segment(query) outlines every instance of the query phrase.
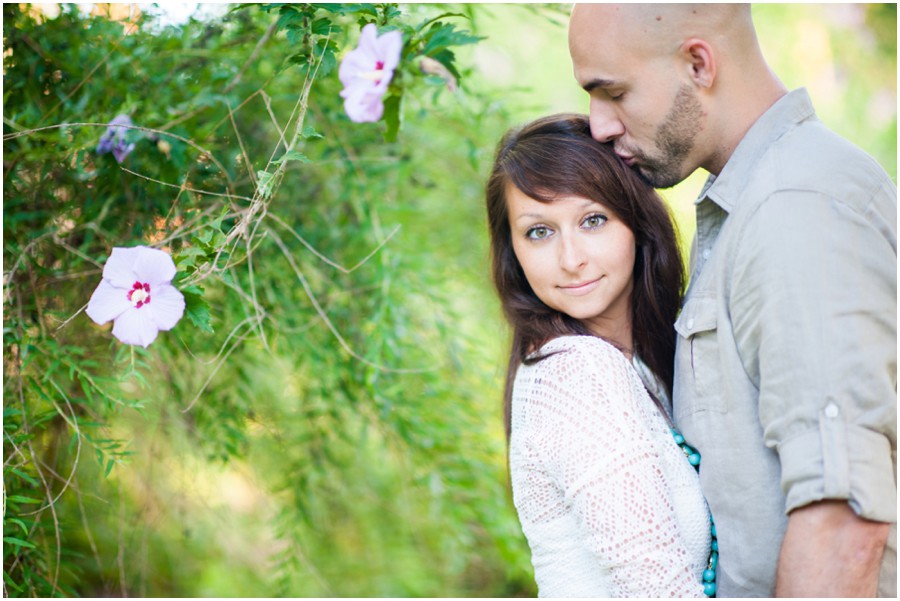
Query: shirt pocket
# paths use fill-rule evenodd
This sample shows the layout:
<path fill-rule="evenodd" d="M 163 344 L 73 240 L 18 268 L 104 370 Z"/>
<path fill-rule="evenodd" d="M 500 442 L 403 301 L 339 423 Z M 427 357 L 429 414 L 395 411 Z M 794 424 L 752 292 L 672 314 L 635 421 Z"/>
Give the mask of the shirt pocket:
<path fill-rule="evenodd" d="M 701 296 L 693 296 L 686 302 L 675 324 L 678 337 L 675 364 L 674 410 L 676 418 L 693 414 L 702 411 L 727 412 L 719 356 L 719 345 L 716 298 Z"/>

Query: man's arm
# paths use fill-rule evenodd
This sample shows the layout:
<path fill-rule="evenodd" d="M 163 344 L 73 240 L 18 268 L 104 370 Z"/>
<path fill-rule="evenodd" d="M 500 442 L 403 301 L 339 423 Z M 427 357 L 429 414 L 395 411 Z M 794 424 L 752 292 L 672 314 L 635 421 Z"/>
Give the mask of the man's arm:
<path fill-rule="evenodd" d="M 876 595 L 882 555 L 891 527 L 889 523 L 871 521 L 858 517 L 845 501 L 820 501 L 796 509 L 789 514 L 788 526 L 779 557 L 776 581 L 776 597 L 872 597 Z"/>

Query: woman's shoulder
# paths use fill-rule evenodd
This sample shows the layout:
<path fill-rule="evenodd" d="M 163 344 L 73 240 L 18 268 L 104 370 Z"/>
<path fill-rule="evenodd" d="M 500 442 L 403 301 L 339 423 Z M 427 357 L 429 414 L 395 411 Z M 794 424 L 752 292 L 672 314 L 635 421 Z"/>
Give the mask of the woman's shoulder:
<path fill-rule="evenodd" d="M 595 336 L 583 335 L 572 335 L 558 337 L 547 342 L 539 349 L 530 355 L 528 359 L 537 360 L 532 365 L 536 367 L 545 364 L 549 366 L 556 363 L 574 361 L 611 363 L 623 366 L 629 364 L 628 360 L 621 351 L 604 339 Z"/>
<path fill-rule="evenodd" d="M 512 393 L 512 431 L 520 437 L 541 438 L 547 436 L 554 438 L 561 432 L 568 432 L 570 437 L 593 436 L 583 430 L 585 424 L 594 424 L 598 418 L 606 420 L 608 425 L 630 419 L 627 415 L 636 416 L 639 412 L 634 410 L 640 402 L 638 393 L 639 379 L 631 364 L 618 349 L 603 339 L 591 336 L 563 336 L 548 342 L 530 357 L 535 360 L 520 365 L 516 375 Z"/>
<path fill-rule="evenodd" d="M 622 352 L 605 340 L 594 336 L 562 336 L 548 342 L 530 356 L 519 368 L 514 389 L 534 391 L 550 388 L 555 392 L 569 396 L 582 397 L 588 392 L 594 397 L 598 389 L 613 390 L 631 385 L 633 368 Z"/>

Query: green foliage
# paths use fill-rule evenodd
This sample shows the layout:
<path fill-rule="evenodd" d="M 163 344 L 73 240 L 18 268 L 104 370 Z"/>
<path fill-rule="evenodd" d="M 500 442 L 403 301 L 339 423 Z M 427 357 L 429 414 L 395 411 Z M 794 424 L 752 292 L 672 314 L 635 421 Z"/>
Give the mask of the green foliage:
<path fill-rule="evenodd" d="M 464 30 L 464 17 L 425 6 L 304 4 L 235 7 L 223 20 L 159 29 L 85 14 L 70 5 L 48 20 L 26 7 L 6 6 L 4 252 L 7 268 L 4 321 L 6 498 L 4 564 L 5 590 L 13 596 L 102 595 L 196 596 L 221 595 L 489 595 L 531 592 L 528 557 L 506 492 L 502 441 L 497 434 L 495 373 L 477 366 L 479 336 L 455 296 L 474 283 L 470 272 L 444 280 L 437 246 L 421 248 L 414 215 L 437 201 L 428 163 L 416 146 L 439 124 L 453 128 L 447 159 L 466 166 L 460 187 L 481 178 L 466 151 L 483 143 L 470 135 L 473 117 L 448 100 L 444 80 L 424 77 L 416 57 L 433 56 L 460 80 L 469 69 L 456 63 L 452 48 L 478 41 Z M 184 319 L 145 350 L 122 345 L 80 313 L 113 246 L 157 246 L 171 252 L 179 272 L 173 283 L 186 298 Z M 343 113 L 336 72 L 340 54 L 353 47 L 360 27 L 368 22 L 404 32 L 404 62 L 386 98 L 385 124 L 351 124 Z M 136 126 L 126 133 L 136 149 L 121 163 L 94 151 L 107 121 L 127 113 Z M 252 499 L 249 510 L 231 488 Z M 481 216 L 477 200 L 465 212 Z M 473 91 L 470 103 L 487 102 Z M 235 528 L 230 540 L 220 524 Z"/>

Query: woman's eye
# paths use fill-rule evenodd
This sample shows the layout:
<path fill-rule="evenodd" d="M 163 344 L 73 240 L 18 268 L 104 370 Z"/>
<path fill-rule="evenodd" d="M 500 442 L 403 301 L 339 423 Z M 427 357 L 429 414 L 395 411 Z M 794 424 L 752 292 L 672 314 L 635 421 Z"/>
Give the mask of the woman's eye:
<path fill-rule="evenodd" d="M 606 217 L 600 214 L 589 215 L 583 222 L 583 225 L 588 228 L 592 229 L 600 226 L 607 221 Z"/>
<path fill-rule="evenodd" d="M 536 226 L 538 227 L 533 227 L 527 230 L 526 235 L 529 239 L 534 240 L 538 240 L 546 238 L 550 235 L 551 231 L 549 228 L 542 226 Z"/>

